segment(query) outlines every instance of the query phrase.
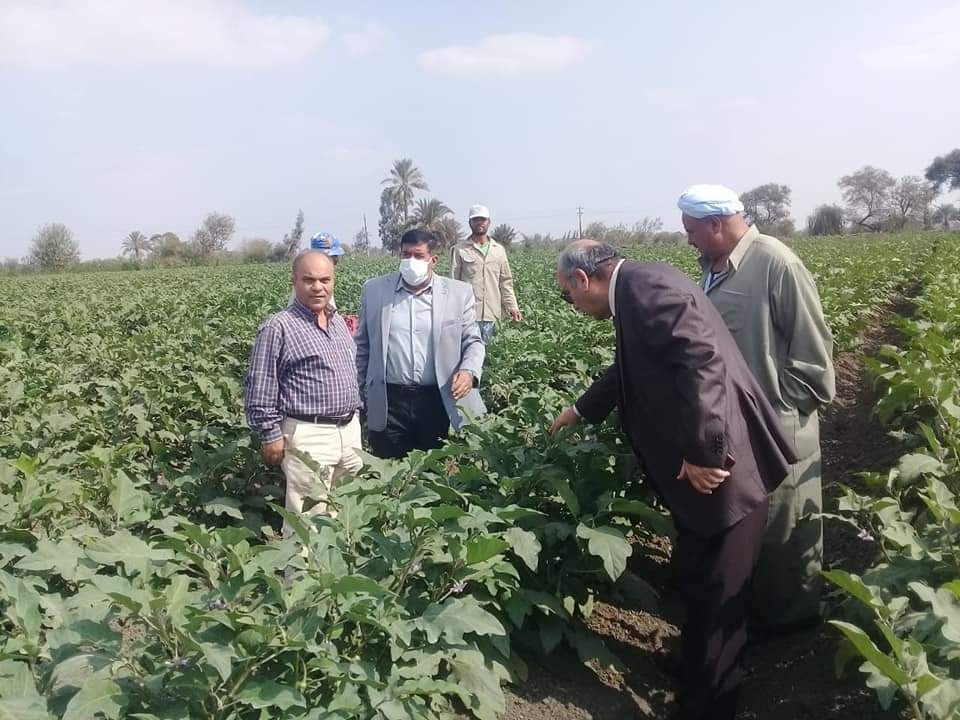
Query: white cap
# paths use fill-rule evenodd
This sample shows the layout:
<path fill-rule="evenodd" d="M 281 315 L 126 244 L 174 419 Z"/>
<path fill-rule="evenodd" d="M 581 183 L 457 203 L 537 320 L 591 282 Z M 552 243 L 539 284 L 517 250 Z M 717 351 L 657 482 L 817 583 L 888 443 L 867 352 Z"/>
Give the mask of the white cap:
<path fill-rule="evenodd" d="M 489 219 L 490 215 L 489 211 L 487 207 L 482 205 L 474 205 L 470 207 L 468 219 L 472 220 L 473 219 L 479 217 Z"/>

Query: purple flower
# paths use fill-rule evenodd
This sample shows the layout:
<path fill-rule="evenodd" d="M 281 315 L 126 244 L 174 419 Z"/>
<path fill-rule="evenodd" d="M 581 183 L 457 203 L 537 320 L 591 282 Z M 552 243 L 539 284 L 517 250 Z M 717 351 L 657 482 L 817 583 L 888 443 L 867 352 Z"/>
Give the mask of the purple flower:
<path fill-rule="evenodd" d="M 208 603 L 208 609 L 213 610 L 226 610 L 229 608 L 229 604 L 224 598 L 219 598 Z"/>
<path fill-rule="evenodd" d="M 462 580 L 457 580 L 453 585 L 451 589 L 453 593 L 458 595 L 463 593 L 466 589 L 466 582 Z"/>
<path fill-rule="evenodd" d="M 422 562 L 418 560 L 412 564 L 410 568 L 410 573 L 412 574 L 419 573 L 422 569 Z"/>
<path fill-rule="evenodd" d="M 861 541 L 870 542 L 874 541 L 876 539 L 865 529 L 861 529 L 859 533 L 858 532 L 858 537 Z"/>

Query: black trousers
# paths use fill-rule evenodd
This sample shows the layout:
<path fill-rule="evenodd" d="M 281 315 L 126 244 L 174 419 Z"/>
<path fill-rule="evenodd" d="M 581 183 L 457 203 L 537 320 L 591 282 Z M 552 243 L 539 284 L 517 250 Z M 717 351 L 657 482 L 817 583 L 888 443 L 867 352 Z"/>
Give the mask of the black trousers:
<path fill-rule="evenodd" d="M 684 683 L 680 700 L 685 720 L 735 720 L 739 684 L 742 678 L 741 657 L 746 642 L 751 577 L 759 556 L 767 523 L 768 505 L 767 500 L 729 529 L 709 538 L 700 537 L 678 526 L 679 578 L 687 617 L 682 632 L 682 644 Z"/>
<path fill-rule="evenodd" d="M 413 449 L 427 450 L 439 447 L 449 433 L 450 423 L 438 386 L 408 386 L 387 384 L 387 424 L 383 431 L 369 431 L 368 437 L 373 455 L 382 458 L 403 458 Z"/>

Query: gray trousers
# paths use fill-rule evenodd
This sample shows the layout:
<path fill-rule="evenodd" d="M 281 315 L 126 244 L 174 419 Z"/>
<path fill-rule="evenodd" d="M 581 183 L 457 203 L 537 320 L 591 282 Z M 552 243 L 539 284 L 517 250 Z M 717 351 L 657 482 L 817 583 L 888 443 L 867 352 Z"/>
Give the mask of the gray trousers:
<path fill-rule="evenodd" d="M 770 498 L 766 531 L 758 562 L 753 574 L 750 611 L 750 626 L 761 631 L 783 629 L 819 618 L 823 581 L 820 574 L 823 556 L 823 535 L 822 520 L 808 516 L 822 511 L 821 453 L 817 451 L 792 466 L 790 473 Z"/>

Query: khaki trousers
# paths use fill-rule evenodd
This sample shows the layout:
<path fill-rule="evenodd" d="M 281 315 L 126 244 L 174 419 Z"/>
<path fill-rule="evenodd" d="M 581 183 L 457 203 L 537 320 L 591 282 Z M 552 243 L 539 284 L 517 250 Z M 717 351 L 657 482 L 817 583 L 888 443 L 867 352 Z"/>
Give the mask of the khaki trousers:
<path fill-rule="evenodd" d="M 286 479 L 285 507 L 289 512 L 303 513 L 304 500 L 309 497 L 317 502 L 306 512 L 307 516 L 323 513 L 334 514 L 327 502 L 329 491 L 344 474 L 358 472 L 364 464 L 356 452 L 361 446 L 361 434 L 359 418 L 356 414 L 349 423 L 343 426 L 313 424 L 286 417 L 281 425 L 285 443 L 285 451 L 281 466 Z M 320 476 L 286 450 L 296 449 L 310 456 L 322 469 Z M 292 529 L 285 520 L 283 527 L 283 537 L 290 537 Z"/>

